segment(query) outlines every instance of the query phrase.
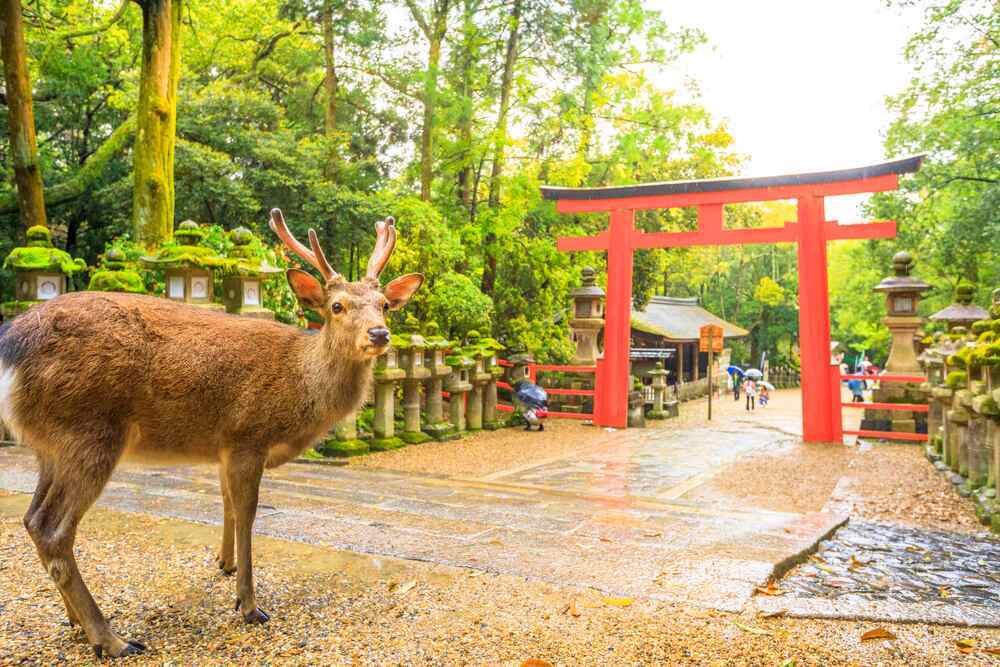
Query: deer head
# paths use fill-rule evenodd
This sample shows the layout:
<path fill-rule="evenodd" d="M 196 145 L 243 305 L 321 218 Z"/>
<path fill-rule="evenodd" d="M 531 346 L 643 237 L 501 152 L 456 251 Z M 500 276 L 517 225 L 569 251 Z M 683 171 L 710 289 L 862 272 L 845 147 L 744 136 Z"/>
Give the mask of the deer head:
<path fill-rule="evenodd" d="M 408 274 L 395 279 L 382 288 L 378 277 L 389 260 L 395 245 L 396 231 L 393 217 L 376 223 L 376 244 L 368 263 L 365 279 L 355 282 L 348 282 L 330 266 L 320 246 L 317 234 L 312 228 L 308 232 L 310 248 L 299 242 L 289 231 L 280 210 L 276 208 L 271 211 L 269 225 L 286 246 L 318 271 L 323 279 L 323 284 L 310 274 L 298 269 L 289 269 L 286 274 L 290 286 L 302 305 L 317 312 L 324 320 L 324 329 L 332 347 L 344 354 L 357 359 L 371 359 L 385 352 L 390 342 L 390 333 L 386 325 L 387 311 L 401 309 L 409 300 L 423 282 L 422 274 Z"/>

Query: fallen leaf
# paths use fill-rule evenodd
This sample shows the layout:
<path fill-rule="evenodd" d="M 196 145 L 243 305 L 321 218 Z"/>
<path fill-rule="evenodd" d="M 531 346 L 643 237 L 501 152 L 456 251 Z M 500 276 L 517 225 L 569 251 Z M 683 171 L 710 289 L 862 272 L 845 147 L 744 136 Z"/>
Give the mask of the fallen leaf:
<path fill-rule="evenodd" d="M 599 538 L 601 542 L 606 542 L 610 543 L 614 541 L 609 538 L 603 536 Z"/>
<path fill-rule="evenodd" d="M 944 599 L 948 598 L 950 596 L 949 589 L 947 586 L 943 586 L 939 587 L 939 596 Z"/>
<path fill-rule="evenodd" d="M 794 658 L 790 658 L 781 663 L 780 667 L 796 667 L 796 661 Z"/>
<path fill-rule="evenodd" d="M 604 598 L 603 601 L 606 605 L 612 606 L 625 607 L 629 606 L 633 604 L 633 599 L 629 598 Z"/>
<path fill-rule="evenodd" d="M 769 581 L 766 587 L 756 587 L 756 591 L 764 595 L 773 596 L 778 596 L 783 595 L 786 591 L 781 590 L 773 580 Z"/>
<path fill-rule="evenodd" d="M 866 566 L 870 564 L 870 561 L 862 561 L 856 558 L 855 554 L 851 554 L 850 559 L 850 563 L 848 569 L 853 571 Z"/>
<path fill-rule="evenodd" d="M 826 563 L 827 561 L 821 556 L 817 554 L 813 554 L 809 556 L 809 559 L 815 562 Z"/>
<path fill-rule="evenodd" d="M 662 532 L 650 530 L 646 530 L 643 534 L 647 537 L 658 537 L 662 536 Z"/>
<path fill-rule="evenodd" d="M 400 595 L 404 594 L 416 586 L 416 580 L 411 580 L 401 584 L 399 584 L 396 590 Z"/>
<path fill-rule="evenodd" d="M 552 663 L 539 659 L 532 658 L 526 660 L 521 663 L 521 667 L 553 667 Z"/>
<path fill-rule="evenodd" d="M 962 639 L 955 642 L 957 648 L 961 653 L 966 654 L 970 654 L 975 652 L 977 643 L 975 640 L 969 639 Z"/>
<path fill-rule="evenodd" d="M 985 647 L 980 650 L 985 653 L 992 655 L 996 655 L 1000 656 L 1000 646 L 996 647 Z"/>
<path fill-rule="evenodd" d="M 504 544 L 498 539 L 493 539 L 488 542 L 488 544 L 494 545 L 501 546 Z"/>
<path fill-rule="evenodd" d="M 772 618 L 783 617 L 787 614 L 787 610 L 781 609 L 783 610 L 778 610 L 762 614 L 762 618 Z"/>
<path fill-rule="evenodd" d="M 581 615 L 577 608 L 575 599 L 572 599 L 561 611 L 562 614 L 567 614 L 574 617 L 578 617 Z"/>
<path fill-rule="evenodd" d="M 748 625 L 743 624 L 738 622 L 734 622 L 734 625 L 738 628 L 746 632 L 757 635 L 771 636 L 774 634 L 771 632 L 763 629 Z"/>
<path fill-rule="evenodd" d="M 883 628 L 878 628 L 866 632 L 861 635 L 861 641 L 865 641 L 877 639 L 884 639 L 893 640 L 897 638 L 893 633 Z"/>

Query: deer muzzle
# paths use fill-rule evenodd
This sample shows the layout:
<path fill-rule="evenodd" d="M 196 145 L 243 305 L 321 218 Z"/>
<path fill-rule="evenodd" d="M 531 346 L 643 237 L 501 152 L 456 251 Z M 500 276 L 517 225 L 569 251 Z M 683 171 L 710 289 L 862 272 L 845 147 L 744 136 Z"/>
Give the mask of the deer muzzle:
<path fill-rule="evenodd" d="M 370 342 L 374 347 L 379 348 L 387 346 L 390 341 L 390 332 L 385 326 L 379 326 L 368 329 L 368 337 Z"/>

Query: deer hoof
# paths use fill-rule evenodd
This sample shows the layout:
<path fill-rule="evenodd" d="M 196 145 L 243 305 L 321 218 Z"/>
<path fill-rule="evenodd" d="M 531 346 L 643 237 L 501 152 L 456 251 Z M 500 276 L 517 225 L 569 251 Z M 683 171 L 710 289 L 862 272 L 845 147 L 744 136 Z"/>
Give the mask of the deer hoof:
<path fill-rule="evenodd" d="M 225 560 L 221 559 L 217 559 L 217 565 L 222 574 L 226 576 L 230 576 L 234 574 L 237 570 L 237 566 L 234 564 L 228 564 Z"/>
<path fill-rule="evenodd" d="M 130 640 L 125 642 L 122 648 L 114 657 L 125 657 L 133 655 L 138 655 L 144 653 L 146 649 L 145 645 L 137 641 Z M 97 644 L 92 646 L 96 656 L 99 660 L 103 658 L 104 650 L 102 645 Z"/>
<path fill-rule="evenodd" d="M 264 611 L 259 608 L 256 608 L 249 613 L 243 615 L 244 622 L 251 625 L 258 624 L 262 624 L 266 623 L 270 620 L 270 616 Z"/>

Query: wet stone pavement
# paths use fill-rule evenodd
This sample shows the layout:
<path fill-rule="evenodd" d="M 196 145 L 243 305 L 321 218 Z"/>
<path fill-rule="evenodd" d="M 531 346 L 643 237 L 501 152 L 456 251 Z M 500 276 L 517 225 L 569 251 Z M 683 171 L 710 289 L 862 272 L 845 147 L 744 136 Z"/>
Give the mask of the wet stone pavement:
<path fill-rule="evenodd" d="M 571 587 L 591 587 L 613 596 L 644 597 L 739 612 L 777 570 L 811 548 L 845 520 L 844 516 L 822 512 L 800 514 L 745 507 L 736 501 L 709 508 L 683 498 L 684 493 L 728 463 L 753 451 L 787 447 L 795 435 L 753 423 L 683 430 L 662 428 L 608 432 L 594 448 L 559 459 L 544 460 L 479 478 L 461 478 L 345 467 L 290 464 L 264 474 L 256 533 L 378 556 L 389 556 L 514 575 Z M 213 524 L 221 522 L 221 507 L 216 470 L 209 466 L 141 467 L 124 463 L 116 472 L 97 505 L 108 508 Z M 0 448 L 0 489 L 30 494 L 36 480 L 34 460 L 28 449 Z"/>
<path fill-rule="evenodd" d="M 778 583 L 783 597 L 766 600 L 758 597 L 758 603 L 768 610 L 784 610 L 805 616 L 837 610 L 842 615 L 876 619 L 893 613 L 922 612 L 926 620 L 973 625 L 1000 625 L 1000 541 L 987 534 L 975 535 L 925 530 L 853 519 L 832 536 L 820 543 L 817 552 Z"/>

